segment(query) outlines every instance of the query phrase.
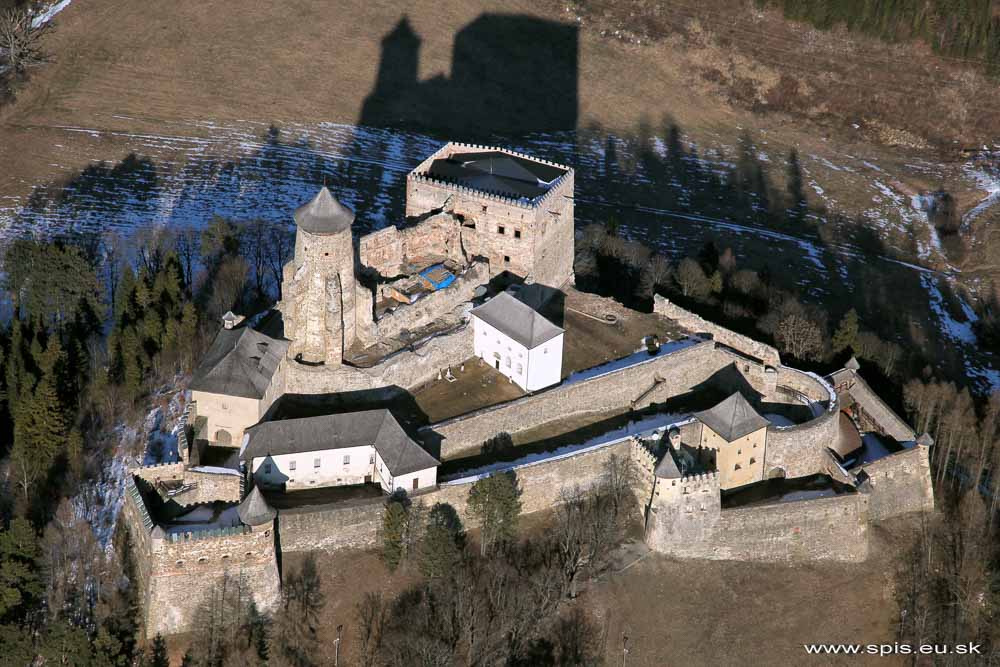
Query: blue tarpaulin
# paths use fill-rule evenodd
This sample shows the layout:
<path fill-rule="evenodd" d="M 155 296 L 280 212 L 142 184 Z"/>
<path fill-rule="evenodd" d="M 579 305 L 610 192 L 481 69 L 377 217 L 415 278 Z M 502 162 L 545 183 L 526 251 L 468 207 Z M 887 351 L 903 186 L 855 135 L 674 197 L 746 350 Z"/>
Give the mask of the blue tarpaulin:
<path fill-rule="evenodd" d="M 451 272 L 444 268 L 443 264 L 436 264 L 427 268 L 420 272 L 420 276 L 426 280 L 431 285 L 434 290 L 442 289 L 449 286 L 455 279 L 455 275 Z"/>

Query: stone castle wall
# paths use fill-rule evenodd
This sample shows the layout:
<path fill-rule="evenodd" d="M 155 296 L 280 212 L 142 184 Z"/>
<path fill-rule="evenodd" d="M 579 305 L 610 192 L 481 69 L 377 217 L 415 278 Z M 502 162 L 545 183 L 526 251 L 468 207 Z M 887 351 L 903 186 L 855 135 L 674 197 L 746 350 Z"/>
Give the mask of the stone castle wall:
<path fill-rule="evenodd" d="M 700 558 L 720 560 L 798 562 L 811 560 L 864 561 L 868 555 L 869 501 L 867 494 L 857 493 L 802 501 L 718 510 L 719 496 L 706 487 L 704 494 L 688 494 L 700 502 L 691 508 L 671 502 L 654 505 L 647 524 L 646 541 L 653 550 L 680 558 Z"/>
<path fill-rule="evenodd" d="M 145 624 L 147 636 L 175 634 L 191 630 L 198 621 L 199 608 L 208 594 L 219 593 L 219 587 L 226 582 L 246 586 L 260 610 L 267 611 L 276 607 L 280 598 L 280 581 L 273 535 L 270 529 L 256 531 L 245 526 L 225 530 L 193 532 L 189 536 L 171 535 L 162 540 L 152 539 L 151 569 L 154 574 L 149 581 L 148 603 L 145 608 Z"/>
<path fill-rule="evenodd" d="M 401 305 L 391 312 L 384 315 L 373 324 L 373 340 L 384 340 L 398 338 L 404 330 L 413 332 L 449 317 L 459 320 L 463 307 L 471 308 L 471 303 L 475 290 L 489 281 L 489 266 L 482 262 L 474 262 L 446 288 L 425 295 L 410 305 Z"/>
<path fill-rule="evenodd" d="M 363 548 L 377 545 L 384 504 L 383 499 L 367 499 L 357 501 L 279 511 L 278 528 L 283 551 L 305 551 L 319 549 L 330 551 L 348 548 Z M 611 455 L 630 457 L 631 441 L 625 440 L 572 456 L 551 459 L 513 468 L 521 490 L 522 513 L 527 514 L 550 509 L 560 502 L 562 492 L 576 486 L 587 488 L 601 478 L 606 462 Z M 453 506 L 467 528 L 474 528 L 477 524 L 467 511 L 468 494 L 475 479 L 470 478 L 440 485 L 437 489 L 418 494 L 411 499 L 428 509 L 436 503 L 446 503 Z"/>
<path fill-rule="evenodd" d="M 463 247 L 461 222 L 454 215 L 440 212 L 414 225 L 401 228 L 391 226 L 359 238 L 359 260 L 362 267 L 372 270 L 384 277 L 391 277 L 407 273 L 409 264 L 417 260 L 425 260 L 429 258 L 448 258 L 463 266 L 469 259 Z"/>
<path fill-rule="evenodd" d="M 697 385 L 706 381 L 716 372 L 731 363 L 729 358 L 715 353 L 715 343 L 704 341 L 676 351 L 663 353 L 645 362 L 582 381 L 559 385 L 551 389 L 506 403 L 490 407 L 426 427 L 420 431 L 424 441 L 433 452 L 439 450 L 441 459 L 452 459 L 477 453 L 483 442 L 501 432 L 513 434 L 575 415 L 643 407 L 689 391 Z M 663 379 L 654 390 L 647 393 L 656 378 Z M 639 396 L 643 396 L 642 404 L 632 404 Z"/>
<path fill-rule="evenodd" d="M 899 442 L 907 442 L 916 440 L 916 434 L 911 426 L 902 419 L 876 394 L 862 377 L 855 371 L 848 369 L 842 369 L 831 375 L 831 380 L 839 394 L 846 394 L 843 400 L 846 405 L 855 404 L 860 407 L 864 417 L 872 422 L 876 430 L 895 439 Z"/>
<path fill-rule="evenodd" d="M 880 520 L 913 512 L 931 512 L 935 507 L 929 460 L 929 448 L 921 446 L 914 446 L 866 465 L 862 469 L 868 474 L 871 487 L 871 515 L 873 520 Z"/>
<path fill-rule="evenodd" d="M 775 348 L 711 322 L 671 302 L 666 298 L 660 295 L 654 295 L 654 312 L 673 320 L 680 326 L 692 332 L 709 334 L 717 341 L 722 344 L 733 348 L 745 354 L 760 360 L 767 365 L 777 367 L 780 363 L 780 356 Z"/>
<path fill-rule="evenodd" d="M 169 497 L 170 499 L 183 506 L 187 506 L 215 501 L 236 502 L 241 501 L 241 475 L 234 474 L 200 471 L 196 468 L 187 470 L 184 463 L 174 463 L 146 466 L 133 470 L 135 475 L 145 480 L 155 487 L 156 482 L 163 480 L 179 481 L 185 485 L 193 485 L 193 488 Z"/>

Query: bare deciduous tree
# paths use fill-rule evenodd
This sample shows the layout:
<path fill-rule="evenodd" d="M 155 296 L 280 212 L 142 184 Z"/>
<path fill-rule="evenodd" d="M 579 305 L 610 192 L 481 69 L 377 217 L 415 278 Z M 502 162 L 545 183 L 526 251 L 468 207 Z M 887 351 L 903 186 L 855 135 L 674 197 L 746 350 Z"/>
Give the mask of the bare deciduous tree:
<path fill-rule="evenodd" d="M 51 23 L 38 21 L 39 13 L 36 9 L 29 7 L 11 8 L 0 11 L 0 72 L 7 70 L 17 75 L 23 74 L 28 68 L 45 63 L 49 60 L 41 45 L 43 36 L 51 30 Z"/>

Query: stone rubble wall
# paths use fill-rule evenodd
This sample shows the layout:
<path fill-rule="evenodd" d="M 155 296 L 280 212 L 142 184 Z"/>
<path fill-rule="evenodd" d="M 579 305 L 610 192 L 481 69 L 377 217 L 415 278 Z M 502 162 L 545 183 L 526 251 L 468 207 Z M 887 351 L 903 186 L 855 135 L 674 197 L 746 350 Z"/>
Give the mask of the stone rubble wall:
<path fill-rule="evenodd" d="M 718 342 L 733 348 L 745 354 L 760 360 L 767 365 L 777 367 L 780 363 L 780 357 L 778 352 L 775 348 L 711 322 L 673 303 L 661 295 L 655 295 L 653 308 L 654 312 L 675 321 L 679 326 L 697 334 L 702 333 L 710 334 Z"/>
<path fill-rule="evenodd" d="M 417 331 L 449 316 L 458 319 L 465 308 L 471 309 L 471 303 L 475 290 L 489 281 L 489 266 L 482 262 L 474 262 L 447 287 L 425 295 L 410 305 L 401 305 L 391 312 L 384 315 L 374 323 L 375 340 L 387 340 L 399 337 L 404 330 L 410 332 Z"/>
<path fill-rule="evenodd" d="M 406 265 L 418 260 L 434 257 L 447 258 L 461 265 L 466 264 L 468 259 L 462 245 L 462 229 L 458 218 L 449 213 L 439 213 L 428 218 L 415 225 L 399 228 L 391 226 L 359 238 L 359 259 L 361 266 L 370 269 L 385 277 L 392 277 L 406 273 Z"/>
<path fill-rule="evenodd" d="M 929 459 L 929 447 L 914 446 L 863 466 L 862 469 L 868 474 L 871 487 L 871 517 L 876 521 L 913 512 L 929 512 L 934 510 L 935 505 Z"/>
<path fill-rule="evenodd" d="M 219 501 L 228 502 L 239 502 L 241 498 L 240 475 L 204 472 L 184 468 L 184 463 L 169 463 L 141 467 L 134 470 L 134 474 L 148 482 L 155 488 L 157 482 L 162 480 L 179 481 L 184 485 L 193 484 L 198 486 L 168 498 L 183 506 Z"/>

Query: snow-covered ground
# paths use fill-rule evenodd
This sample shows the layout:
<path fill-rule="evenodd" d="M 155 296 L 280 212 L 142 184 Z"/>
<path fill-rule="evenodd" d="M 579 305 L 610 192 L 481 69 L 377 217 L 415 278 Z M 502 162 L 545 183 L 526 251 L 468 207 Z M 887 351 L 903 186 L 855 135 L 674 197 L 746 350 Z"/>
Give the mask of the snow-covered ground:
<path fill-rule="evenodd" d="M 278 131 L 264 123 L 195 121 L 165 122 L 159 133 L 135 134 L 84 127 L 55 128 L 84 141 L 74 141 L 77 151 L 105 156 L 109 140 L 134 155 L 117 164 L 95 163 L 82 173 L 72 165 L 57 166 L 66 186 L 37 184 L 29 197 L 0 199 L 0 241 L 15 235 L 39 236 L 115 232 L 127 235 L 142 227 L 201 228 L 217 215 L 237 219 L 260 219 L 291 228 L 291 211 L 309 199 L 324 182 L 357 213 L 356 231 L 363 233 L 403 219 L 405 200 L 405 174 L 443 142 L 427 134 L 334 123 L 286 124 Z M 881 262 L 891 271 L 913 271 L 915 285 L 931 285 L 941 274 L 890 255 L 879 257 L 846 242 L 822 241 L 815 236 L 763 228 L 745 220 L 733 220 L 692 210 L 695 191 L 705 197 L 710 178 L 727 179 L 734 159 L 720 148 L 681 140 L 680 162 L 694 167 L 686 183 L 667 167 L 671 157 L 664 140 L 653 140 L 653 160 L 637 159 L 635 142 L 583 132 L 554 132 L 515 137 L 497 136 L 488 141 L 575 167 L 576 171 L 575 215 L 579 226 L 618 217 L 623 235 L 646 243 L 671 258 L 695 254 L 710 240 L 733 249 L 739 258 L 760 256 L 763 240 L 771 272 L 781 274 L 784 267 L 795 267 L 790 285 L 815 302 L 855 288 L 856 270 Z M 838 209 L 823 178 L 867 179 L 872 203 L 865 216 L 890 249 L 911 234 L 921 259 L 941 262 L 936 232 L 910 195 L 899 193 L 891 177 L 870 159 L 844 154 L 835 159 L 807 154 L 801 160 L 805 181 L 832 212 Z M 991 360 L 974 351 L 968 337 L 959 343 L 968 347 L 973 377 L 983 390 L 996 377 Z M 978 166 L 966 175 L 988 193 L 974 216 L 1000 198 L 997 177 Z M 943 175 L 943 166 L 916 160 L 905 168 L 926 177 Z M 618 163 L 608 159 L 609 147 L 634 169 L 623 188 Z M 774 161 L 763 139 L 754 151 Z M 670 207 L 656 205 L 665 191 L 672 196 Z M 927 291 L 928 307 L 933 309 L 936 296 Z M 907 249 L 894 248 L 904 257 Z"/>
<path fill-rule="evenodd" d="M 656 354 L 651 354 L 644 348 L 630 355 L 587 369 L 571 374 L 562 382 L 563 386 L 591 379 L 611 372 L 648 362 L 655 358 L 697 345 L 703 341 L 697 338 L 685 338 L 680 340 L 662 344 Z"/>

